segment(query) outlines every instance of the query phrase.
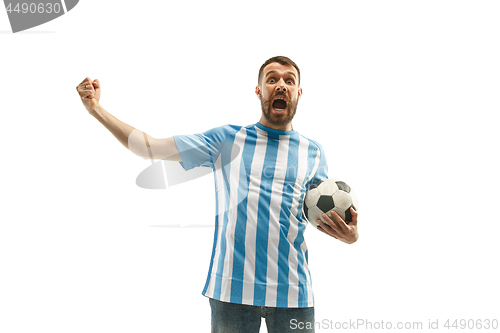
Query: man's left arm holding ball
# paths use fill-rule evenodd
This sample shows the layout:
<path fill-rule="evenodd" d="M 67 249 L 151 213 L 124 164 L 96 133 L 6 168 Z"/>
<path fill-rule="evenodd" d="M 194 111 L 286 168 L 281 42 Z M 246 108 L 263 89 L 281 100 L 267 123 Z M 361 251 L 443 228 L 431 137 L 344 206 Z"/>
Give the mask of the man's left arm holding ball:
<path fill-rule="evenodd" d="M 352 216 L 352 220 L 347 224 L 336 212 L 332 211 L 327 214 L 322 215 L 323 218 L 329 225 L 318 219 L 318 225 L 317 229 L 326 234 L 347 244 L 351 244 L 357 241 L 359 237 L 358 232 L 357 223 L 358 213 L 352 208 L 350 208 Z M 323 179 L 328 179 L 328 164 L 324 152 L 323 147 L 318 143 L 320 151 L 320 162 L 314 178 L 311 184 Z"/>
<path fill-rule="evenodd" d="M 322 216 L 328 224 L 326 224 L 322 221 L 318 219 L 318 230 L 347 244 L 351 244 L 357 241 L 359 237 L 357 225 L 357 220 L 358 214 L 351 206 L 350 210 L 352 215 L 352 221 L 347 224 L 336 212 L 332 210 L 329 214 L 323 214 Z"/>

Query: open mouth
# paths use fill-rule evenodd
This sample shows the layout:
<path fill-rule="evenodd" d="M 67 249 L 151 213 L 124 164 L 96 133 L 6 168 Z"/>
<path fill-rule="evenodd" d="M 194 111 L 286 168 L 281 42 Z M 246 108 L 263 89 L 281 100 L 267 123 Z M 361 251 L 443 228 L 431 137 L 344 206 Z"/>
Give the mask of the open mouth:
<path fill-rule="evenodd" d="M 286 100 L 282 97 L 276 97 L 273 102 L 272 106 L 277 112 L 285 110 L 287 106 L 287 104 Z"/>

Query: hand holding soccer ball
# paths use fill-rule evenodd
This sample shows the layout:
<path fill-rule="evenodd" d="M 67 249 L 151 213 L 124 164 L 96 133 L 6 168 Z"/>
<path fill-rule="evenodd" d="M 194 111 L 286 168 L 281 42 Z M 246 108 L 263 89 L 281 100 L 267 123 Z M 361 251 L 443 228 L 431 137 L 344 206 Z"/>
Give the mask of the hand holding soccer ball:
<path fill-rule="evenodd" d="M 323 214 L 323 218 L 327 223 L 323 223 L 322 220 L 318 220 L 319 225 L 317 229 L 324 233 L 345 243 L 350 244 L 356 242 L 359 237 L 357 229 L 357 217 L 358 213 L 351 207 L 350 209 L 352 214 L 352 220 L 350 223 L 346 223 L 333 209 L 330 213 L 331 218 L 328 217 L 328 214 Z"/>
<path fill-rule="evenodd" d="M 339 180 L 333 179 L 326 179 L 313 184 L 307 192 L 304 200 L 303 209 L 306 219 L 315 227 L 324 233 L 330 236 L 349 244 L 353 243 L 358 239 L 357 224 L 357 211 L 358 203 L 356 194 L 347 184 Z"/>

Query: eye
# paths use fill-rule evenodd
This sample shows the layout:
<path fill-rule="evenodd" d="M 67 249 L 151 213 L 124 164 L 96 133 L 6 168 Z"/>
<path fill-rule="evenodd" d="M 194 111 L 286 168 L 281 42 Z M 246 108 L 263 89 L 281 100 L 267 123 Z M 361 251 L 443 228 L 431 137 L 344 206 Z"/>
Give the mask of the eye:
<path fill-rule="evenodd" d="M 287 83 L 291 85 L 294 84 L 294 81 L 290 79 L 286 81 L 288 82 Z"/>
<path fill-rule="evenodd" d="M 275 82 L 275 79 L 274 78 L 270 78 L 268 82 L 273 83 Z"/>

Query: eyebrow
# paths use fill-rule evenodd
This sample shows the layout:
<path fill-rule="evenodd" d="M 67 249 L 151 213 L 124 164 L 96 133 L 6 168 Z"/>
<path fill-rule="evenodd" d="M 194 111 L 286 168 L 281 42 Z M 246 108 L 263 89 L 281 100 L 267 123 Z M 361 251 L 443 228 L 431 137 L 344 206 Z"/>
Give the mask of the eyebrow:
<path fill-rule="evenodd" d="M 270 71 L 267 73 L 266 73 L 265 77 L 269 76 L 270 74 L 274 74 L 278 72 L 274 70 L 272 70 Z M 292 71 L 290 71 L 285 72 L 291 75 L 295 78 L 296 78 L 295 72 L 294 74 Z"/>

